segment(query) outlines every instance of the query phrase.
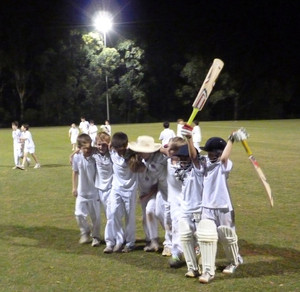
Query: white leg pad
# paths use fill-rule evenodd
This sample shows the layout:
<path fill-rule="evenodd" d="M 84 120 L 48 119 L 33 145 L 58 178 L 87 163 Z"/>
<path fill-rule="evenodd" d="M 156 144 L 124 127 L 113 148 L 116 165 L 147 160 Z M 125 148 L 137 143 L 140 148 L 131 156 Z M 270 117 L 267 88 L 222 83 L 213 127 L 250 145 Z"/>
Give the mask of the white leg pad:
<path fill-rule="evenodd" d="M 195 251 L 195 240 L 193 234 L 193 232 L 190 227 L 188 221 L 183 219 L 179 221 L 179 227 L 180 239 L 182 246 L 183 251 L 188 270 L 192 269 L 194 271 L 198 270 L 198 264 Z"/>
<path fill-rule="evenodd" d="M 202 272 L 209 272 L 209 274 L 213 276 L 215 273 L 215 264 L 217 249 L 217 244 L 218 238 L 217 227 L 214 221 L 206 219 L 202 219 L 199 223 L 197 227 L 197 233 L 196 231 L 198 241 L 200 248 L 201 254 L 202 268 Z"/>
<path fill-rule="evenodd" d="M 218 229 L 219 238 L 223 246 L 225 253 L 226 257 L 230 262 L 231 263 L 237 266 L 239 263 L 239 253 L 238 242 L 238 238 L 235 232 L 232 228 L 225 226 L 219 226 Z"/>

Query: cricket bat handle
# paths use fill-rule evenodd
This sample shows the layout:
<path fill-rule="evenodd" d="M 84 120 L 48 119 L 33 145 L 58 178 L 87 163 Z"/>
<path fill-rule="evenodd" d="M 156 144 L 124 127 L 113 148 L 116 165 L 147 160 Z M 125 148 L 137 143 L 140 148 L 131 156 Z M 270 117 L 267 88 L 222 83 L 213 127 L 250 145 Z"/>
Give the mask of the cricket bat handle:
<path fill-rule="evenodd" d="M 199 110 L 199 109 L 194 107 L 191 115 L 188 121 L 187 122 L 188 125 L 191 126 L 193 121 L 195 118 Z"/>
<path fill-rule="evenodd" d="M 241 141 L 249 157 L 250 156 L 253 154 L 246 140 L 243 140 Z"/>

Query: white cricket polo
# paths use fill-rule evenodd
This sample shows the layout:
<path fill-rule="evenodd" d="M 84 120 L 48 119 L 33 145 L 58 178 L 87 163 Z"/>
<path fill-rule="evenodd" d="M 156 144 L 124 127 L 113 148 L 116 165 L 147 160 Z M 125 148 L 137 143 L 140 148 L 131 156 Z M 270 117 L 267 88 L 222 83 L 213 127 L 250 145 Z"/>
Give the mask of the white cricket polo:
<path fill-rule="evenodd" d="M 203 168 L 199 169 L 193 166 L 191 170 L 185 174 L 187 175 L 183 182 L 182 193 L 182 203 L 181 201 L 182 212 L 185 214 L 197 213 L 201 212 L 202 206 L 201 207 L 202 201 L 203 182 L 204 178 L 204 172 Z"/>
<path fill-rule="evenodd" d="M 93 156 L 94 160 L 95 158 L 97 171 L 95 183 L 96 188 L 101 189 L 99 190 L 105 191 L 111 189 L 113 176 L 113 165 L 112 160 L 111 160 L 109 155 L 103 155 L 99 153 L 98 153 L 93 154 Z"/>
<path fill-rule="evenodd" d="M 73 171 L 78 172 L 78 187 L 77 189 L 78 195 L 87 198 L 97 197 L 98 195 L 98 191 L 96 187 L 95 186 L 96 170 L 96 166 L 95 159 L 91 156 L 85 158 L 82 153 L 74 154 L 72 167 Z"/>
<path fill-rule="evenodd" d="M 126 161 L 123 157 L 119 156 L 117 152 L 113 149 L 110 153 L 111 159 L 113 163 L 113 176 L 112 187 L 115 189 L 123 191 L 131 191 L 135 190 L 137 183 L 137 174 L 132 172 L 129 168 Z"/>
<path fill-rule="evenodd" d="M 203 198 L 202 203 L 202 207 L 213 209 L 225 209 L 229 211 L 233 211 L 233 207 L 231 201 L 230 195 L 227 184 L 227 179 L 230 171 L 231 171 L 233 164 L 231 160 L 227 161 L 226 165 L 219 161 L 215 163 L 211 163 L 207 156 L 207 174 L 204 178 Z"/>
<path fill-rule="evenodd" d="M 34 153 L 35 151 L 35 145 L 31 134 L 30 131 L 25 131 L 24 133 L 23 131 L 21 138 L 24 139 L 24 153 Z"/>

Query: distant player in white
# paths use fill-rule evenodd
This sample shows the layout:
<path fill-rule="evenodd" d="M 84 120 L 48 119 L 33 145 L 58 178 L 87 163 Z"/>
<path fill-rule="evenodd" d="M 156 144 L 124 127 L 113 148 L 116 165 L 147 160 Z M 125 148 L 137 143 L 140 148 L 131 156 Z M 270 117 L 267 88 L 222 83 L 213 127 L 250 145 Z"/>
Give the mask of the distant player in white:
<path fill-rule="evenodd" d="M 79 128 L 81 133 L 89 134 L 89 123 L 90 122 L 86 121 L 85 117 L 81 117 L 81 121 L 79 125 Z"/>
<path fill-rule="evenodd" d="M 102 131 L 106 132 L 107 133 L 111 136 L 112 130 L 111 131 L 111 126 L 109 122 L 109 120 L 105 120 L 105 124 L 100 127 Z"/>
<path fill-rule="evenodd" d="M 183 138 L 182 133 L 181 135 L 181 130 L 184 125 L 184 120 L 182 119 L 178 119 L 177 122 L 177 129 L 176 136 L 179 137 Z"/>
<path fill-rule="evenodd" d="M 88 133 L 90 136 L 92 140 L 92 146 L 95 146 L 95 143 L 98 130 L 97 126 L 95 125 L 93 120 L 90 120 L 89 128 L 88 129 Z"/>
<path fill-rule="evenodd" d="M 166 120 L 163 124 L 164 130 L 160 133 L 159 140 L 160 140 L 163 147 L 169 143 L 170 139 L 175 137 L 176 136 L 174 131 L 173 130 L 169 128 L 169 122 L 167 121 Z"/>
<path fill-rule="evenodd" d="M 199 154 L 201 152 L 200 145 L 201 139 L 202 141 L 201 130 L 199 124 L 200 123 L 196 120 L 195 119 L 194 124 L 195 126 L 193 127 L 192 134 L 192 138 L 194 146 L 197 150 Z"/>
<path fill-rule="evenodd" d="M 92 242 L 92 246 L 97 246 L 100 242 L 100 201 L 98 191 L 95 185 L 96 171 L 96 163 L 92 155 L 91 139 L 89 135 L 85 134 L 79 134 L 77 141 L 77 145 L 80 150 L 79 153 L 74 154 L 72 165 L 72 194 L 76 197 L 75 212 L 75 217 L 79 227 L 81 236 L 79 242 L 81 244 Z M 92 229 L 89 225 L 87 217 L 90 216 L 92 223 Z M 90 233 L 92 234 L 92 238 L 90 238 Z"/>
<path fill-rule="evenodd" d="M 21 137 L 21 132 L 19 128 L 18 127 L 18 123 L 19 122 L 15 121 L 13 122 L 12 123 L 12 129 L 13 147 L 14 165 L 13 169 L 16 169 L 19 164 L 21 158 L 23 154 L 22 153 L 22 143 L 20 139 Z"/>
<path fill-rule="evenodd" d="M 110 209 L 107 220 L 106 228 L 105 232 L 106 236 L 106 248 L 104 249 L 104 253 L 118 252 L 130 252 L 135 248 L 136 232 L 136 223 L 135 219 L 136 201 L 137 179 L 137 175 L 130 170 L 128 164 L 128 152 L 127 148 L 128 142 L 128 136 L 122 132 L 117 132 L 112 136 L 111 145 L 112 149 L 110 153 L 113 164 L 113 177 L 111 194 L 109 199 Z M 125 217 L 125 227 L 123 227 L 123 217 Z M 123 244 L 125 245 L 123 249 Z"/>
<path fill-rule="evenodd" d="M 29 130 L 29 125 L 27 124 L 23 124 L 21 127 L 22 134 L 20 139 L 24 144 L 24 154 L 23 158 L 22 165 L 17 167 L 23 170 L 25 169 L 25 163 L 27 162 L 28 154 L 31 154 L 36 163 L 34 167 L 35 168 L 39 168 L 41 167 L 37 157 L 35 153 L 35 145 L 31 134 Z"/>
<path fill-rule="evenodd" d="M 68 132 L 72 147 L 72 151 L 74 151 L 76 148 L 77 138 L 79 134 L 79 129 L 77 128 L 75 123 L 72 123 L 71 127 Z"/>

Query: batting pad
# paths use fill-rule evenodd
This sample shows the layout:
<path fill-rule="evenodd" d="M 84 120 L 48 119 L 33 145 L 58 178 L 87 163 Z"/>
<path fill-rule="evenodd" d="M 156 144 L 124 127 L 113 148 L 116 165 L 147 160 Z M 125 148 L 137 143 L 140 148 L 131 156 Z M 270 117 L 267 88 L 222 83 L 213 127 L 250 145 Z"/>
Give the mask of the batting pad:
<path fill-rule="evenodd" d="M 221 225 L 223 226 L 219 226 L 217 230 L 218 230 L 219 237 L 224 249 L 226 257 L 231 263 L 237 266 L 239 263 L 238 259 L 239 253 L 238 242 L 238 238 L 235 232 L 232 228 L 225 226 Z"/>
<path fill-rule="evenodd" d="M 212 277 L 215 273 L 215 262 L 217 250 L 217 246 L 218 236 L 217 227 L 214 221 L 206 219 L 204 219 L 199 222 L 197 229 L 197 235 L 198 241 L 200 248 L 201 253 L 202 269 L 203 272 L 207 271 Z"/>
<path fill-rule="evenodd" d="M 188 221 L 184 220 L 180 220 L 179 223 L 179 227 L 180 239 L 185 259 L 187 265 L 187 269 L 189 270 L 191 269 L 195 271 L 198 270 L 198 265 L 195 250 L 195 240 L 190 226 L 189 225 Z"/>

